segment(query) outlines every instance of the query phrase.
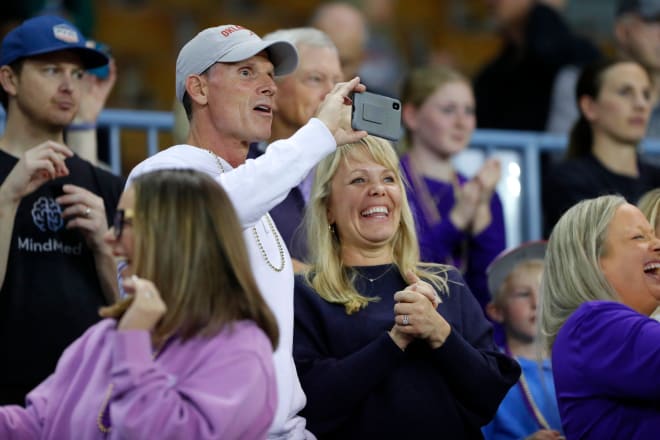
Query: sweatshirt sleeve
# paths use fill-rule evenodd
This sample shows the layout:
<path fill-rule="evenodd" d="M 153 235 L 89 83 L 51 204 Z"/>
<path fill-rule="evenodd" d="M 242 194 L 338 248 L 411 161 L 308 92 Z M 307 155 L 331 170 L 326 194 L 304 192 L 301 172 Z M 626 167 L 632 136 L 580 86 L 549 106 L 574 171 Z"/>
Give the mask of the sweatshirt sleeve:
<path fill-rule="evenodd" d="M 243 228 L 249 228 L 284 199 L 292 188 L 300 183 L 317 163 L 336 148 L 336 142 L 332 134 L 321 120 L 313 118 L 288 139 L 275 141 L 268 146 L 264 154 L 255 159 L 249 159 L 239 166 L 219 175 L 216 179 L 224 188 L 233 204 Z M 187 163 L 184 156 L 157 155 L 141 163 L 132 170 L 128 178 L 127 188 L 138 175 L 159 169 L 196 167 L 194 163 Z"/>
<path fill-rule="evenodd" d="M 42 424 L 43 421 L 40 417 L 40 411 L 34 406 L 26 408 L 18 405 L 8 405 L 6 406 L 0 406 L 0 438 L 7 440 L 32 440 L 41 438 Z M 41 402 L 45 404 L 48 402 Z"/>
<path fill-rule="evenodd" d="M 288 139 L 275 141 L 267 147 L 266 152 L 256 159 L 248 159 L 245 163 L 229 172 L 221 175 L 218 179 L 232 201 L 243 227 L 250 227 L 285 198 L 291 189 L 300 183 L 317 163 L 336 148 L 336 143 L 331 133 L 319 119 L 314 118 Z"/>
<path fill-rule="evenodd" d="M 50 419 L 58 410 L 51 405 L 57 405 L 63 392 L 62 384 L 68 384 L 84 362 L 84 355 L 91 351 L 90 346 L 99 346 L 99 336 L 103 334 L 103 329 L 109 324 L 104 321 L 91 327 L 79 338 L 70 345 L 63 353 L 58 362 L 54 373 L 30 391 L 26 397 L 26 408 L 16 405 L 0 406 L 0 439 L 6 440 L 41 439 L 43 434 L 44 426 L 52 422 Z"/>
<path fill-rule="evenodd" d="M 494 344 L 492 336 L 492 327 L 485 317 L 478 303 L 456 270 L 452 270 L 449 274 L 450 295 L 443 300 L 454 302 L 455 306 L 450 309 L 456 312 L 446 318 L 452 326 L 452 331 L 444 344 L 432 352 L 443 375 L 447 377 L 447 383 L 451 385 L 453 394 L 476 424 L 485 425 L 493 418 L 501 401 L 509 390 L 517 381 L 520 375 L 520 367 L 516 361 L 501 353 Z"/>
<path fill-rule="evenodd" d="M 109 405 L 113 428 L 120 438 L 199 439 L 240 438 L 252 438 L 265 435 L 275 413 L 276 399 L 273 366 L 263 360 L 272 358 L 269 343 L 263 334 L 254 329 L 245 335 L 234 345 L 227 347 L 227 339 L 215 337 L 206 340 L 204 344 L 194 346 L 178 356 L 189 354 L 190 362 L 194 364 L 187 377 L 178 377 L 169 373 L 160 365 L 151 359 L 149 333 L 142 331 L 122 331 L 115 334 L 112 373 L 116 396 Z M 185 346 L 176 345 L 173 349 L 186 350 Z"/>
<path fill-rule="evenodd" d="M 294 347 L 293 354 L 300 380 L 308 399 L 303 415 L 308 419 L 310 429 L 318 435 L 335 430 L 343 424 L 347 418 L 354 414 L 354 410 L 397 365 L 404 356 L 404 352 L 400 350 L 385 331 L 380 336 L 357 351 L 343 358 L 330 357 L 324 336 L 331 337 L 321 325 L 319 304 L 322 299 L 298 277 L 296 281 L 295 306 Z"/>
<path fill-rule="evenodd" d="M 579 366 L 576 370 L 580 372 L 581 377 L 573 379 L 581 381 L 590 390 L 598 390 L 598 394 L 621 400 L 643 400 L 656 405 L 660 404 L 660 381 L 657 374 L 660 369 L 660 324 L 656 321 L 640 314 L 622 304 L 610 302 L 594 302 L 582 306 L 580 319 L 569 325 L 565 324 L 571 336 L 572 353 L 580 353 L 575 359 L 566 359 L 567 363 L 577 362 Z"/>

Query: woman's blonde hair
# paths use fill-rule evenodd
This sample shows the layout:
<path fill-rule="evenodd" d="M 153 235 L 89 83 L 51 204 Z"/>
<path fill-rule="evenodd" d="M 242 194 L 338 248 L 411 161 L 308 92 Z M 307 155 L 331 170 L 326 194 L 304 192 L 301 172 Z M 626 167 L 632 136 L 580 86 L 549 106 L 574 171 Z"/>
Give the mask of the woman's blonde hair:
<path fill-rule="evenodd" d="M 541 345 L 550 352 L 559 331 L 564 323 L 579 306 L 587 301 L 602 300 L 620 302 L 618 294 L 606 279 L 600 267 L 599 259 L 605 254 L 607 230 L 618 208 L 626 203 L 624 197 L 610 195 L 582 201 L 567 210 L 555 226 L 549 239 L 542 279 L 539 307 L 539 333 Z"/>
<path fill-rule="evenodd" d="M 327 213 L 333 179 L 341 163 L 348 161 L 352 157 L 362 155 L 372 158 L 377 163 L 394 172 L 401 191 L 401 215 L 400 224 L 392 240 L 393 261 L 402 275 L 410 270 L 430 282 L 441 292 L 447 292 L 445 266 L 419 262 L 419 250 L 413 217 L 408 203 L 404 186 L 399 169 L 398 156 L 389 142 L 377 137 L 368 136 L 356 143 L 341 146 L 317 165 L 314 183 L 305 220 L 310 252 L 310 267 L 305 273 L 306 280 L 322 298 L 329 302 L 344 305 L 346 312 L 350 314 L 359 310 L 375 299 L 360 295 L 354 287 L 355 273 L 343 265 L 341 254 L 341 244 L 333 226 L 329 224 Z"/>
<path fill-rule="evenodd" d="M 278 342 L 278 328 L 275 318 L 262 297 L 252 274 L 240 224 L 234 209 L 224 190 L 209 176 L 193 170 L 161 170 L 142 175 L 134 180 L 132 186 L 135 191 L 134 217 L 133 221 L 135 274 L 154 282 L 168 310 L 154 330 L 154 338 L 161 338 L 176 334 L 184 340 L 197 336 L 209 337 L 218 333 L 226 326 L 237 320 L 252 320 L 265 332 L 275 348 Z"/>
<path fill-rule="evenodd" d="M 471 91 L 472 87 L 469 79 L 458 71 L 445 66 L 435 66 L 433 67 L 422 67 L 412 70 L 404 79 L 401 89 L 401 101 L 404 106 L 409 104 L 416 108 L 421 107 L 431 95 L 432 95 L 439 89 L 447 84 L 460 82 L 467 84 Z M 406 129 L 404 146 L 407 148 L 412 144 L 411 133 Z"/>
<path fill-rule="evenodd" d="M 648 220 L 651 225 L 654 229 L 657 229 L 660 218 L 659 216 L 660 212 L 660 188 L 656 188 L 646 192 L 640 199 L 637 206 L 642 212 Z"/>

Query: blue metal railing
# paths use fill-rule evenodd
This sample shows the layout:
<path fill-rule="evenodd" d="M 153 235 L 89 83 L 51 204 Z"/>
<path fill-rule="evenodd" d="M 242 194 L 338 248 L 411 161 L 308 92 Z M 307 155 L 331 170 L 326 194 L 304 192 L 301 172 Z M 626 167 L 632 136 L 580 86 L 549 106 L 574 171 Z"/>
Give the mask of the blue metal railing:
<path fill-rule="evenodd" d="M 479 151 L 485 156 L 508 154 L 512 162 L 519 165 L 520 175 L 514 177 L 520 181 L 519 192 L 510 190 L 498 184 L 498 191 L 506 203 L 507 199 L 515 198 L 519 214 L 505 216 L 507 223 L 517 231 L 514 238 L 508 240 L 508 245 L 515 245 L 522 241 L 537 239 L 542 236 L 541 175 L 540 157 L 542 152 L 561 152 L 565 147 L 567 137 L 542 133 L 498 130 L 476 130 L 471 142 L 470 150 Z M 110 137 L 109 141 L 110 147 L 109 164 L 113 172 L 122 175 L 121 162 L 121 131 L 125 129 L 144 130 L 147 134 L 147 156 L 155 154 L 159 147 L 159 132 L 170 132 L 174 124 L 174 118 L 172 112 L 144 111 L 107 109 L 100 114 L 98 125 L 109 129 Z M 646 154 L 660 155 L 660 139 L 643 141 L 642 148 Z M 4 112 L 0 109 L 0 133 L 4 128 Z"/>
<path fill-rule="evenodd" d="M 494 130 L 477 130 L 472 138 L 470 148 L 477 148 L 484 151 L 489 155 L 496 155 L 504 151 L 514 152 L 520 157 L 521 211 L 519 218 L 520 239 L 508 245 L 516 244 L 520 241 L 532 240 L 541 238 L 543 234 L 542 207 L 541 202 L 541 153 L 550 152 L 560 153 L 566 148 L 567 136 L 533 132 Z M 646 154 L 656 156 L 660 155 L 660 139 L 644 139 L 641 150 Z M 502 194 L 498 187 L 498 191 L 505 199 L 507 194 Z M 507 221 L 511 221 L 510 217 Z"/>
<path fill-rule="evenodd" d="M 113 172 L 117 174 L 122 174 L 121 163 L 121 152 L 120 135 L 122 129 L 140 129 L 145 130 L 147 137 L 147 157 L 157 153 L 159 148 L 158 135 L 160 131 L 165 131 L 170 132 L 174 124 L 174 115 L 170 112 L 143 111 L 107 109 L 103 111 L 99 117 L 98 125 L 109 129 L 109 164 Z"/>

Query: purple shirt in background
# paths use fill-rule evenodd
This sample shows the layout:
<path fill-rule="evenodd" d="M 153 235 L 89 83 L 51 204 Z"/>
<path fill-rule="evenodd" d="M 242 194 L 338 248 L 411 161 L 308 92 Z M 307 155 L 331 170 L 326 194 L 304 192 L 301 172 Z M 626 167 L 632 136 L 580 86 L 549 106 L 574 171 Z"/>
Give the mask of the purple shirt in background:
<path fill-rule="evenodd" d="M 604 301 L 593 301 L 582 304 L 566 321 L 559 331 L 552 350 L 553 372 L 561 419 L 567 439 L 656 439 L 660 434 L 660 323 L 643 315 L 620 303 Z"/>
<path fill-rule="evenodd" d="M 500 252 L 505 249 L 506 241 L 504 220 L 502 204 L 498 195 L 494 193 L 490 204 L 492 221 L 482 232 L 474 237 L 456 228 L 449 220 L 449 214 L 456 201 L 452 184 L 423 177 L 413 179 L 408 154 L 401 157 L 401 167 L 407 182 L 407 196 L 415 219 L 422 261 L 453 265 L 459 269 L 472 292 L 483 308 L 490 300 L 487 281 L 486 268 Z M 440 215 L 440 221 L 434 224 L 424 215 L 422 189 L 416 187 L 415 182 L 422 179 Z M 464 176 L 457 173 L 459 185 L 464 185 L 468 179 Z"/>
<path fill-rule="evenodd" d="M 264 439 L 275 414 L 277 396 L 271 344 L 265 334 L 252 321 L 239 321 L 215 336 L 207 338 L 196 337 L 183 343 L 178 339 L 170 339 L 154 361 L 149 333 L 145 331 L 116 331 L 116 321 L 108 319 L 95 325 L 65 350 L 54 373 L 27 395 L 27 408 L 19 406 L 0 407 L 0 438 L 4 440 L 34 438 L 55 440 L 120 438 L 143 439 Z M 99 430 L 97 418 L 104 407 L 110 408 L 103 418 L 113 428 L 108 436 Z M 111 382 L 114 386 L 108 406 L 104 405 Z"/>

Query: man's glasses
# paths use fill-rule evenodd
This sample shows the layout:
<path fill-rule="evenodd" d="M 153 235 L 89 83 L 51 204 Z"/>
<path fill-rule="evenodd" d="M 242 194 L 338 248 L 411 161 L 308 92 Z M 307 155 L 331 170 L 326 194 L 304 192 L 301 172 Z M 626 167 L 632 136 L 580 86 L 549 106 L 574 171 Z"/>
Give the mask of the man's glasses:
<path fill-rule="evenodd" d="M 115 214 L 113 224 L 115 239 L 118 240 L 120 239 L 123 231 L 124 225 L 129 224 L 127 225 L 132 225 L 132 220 L 134 216 L 133 210 L 129 209 L 118 209 Z"/>

